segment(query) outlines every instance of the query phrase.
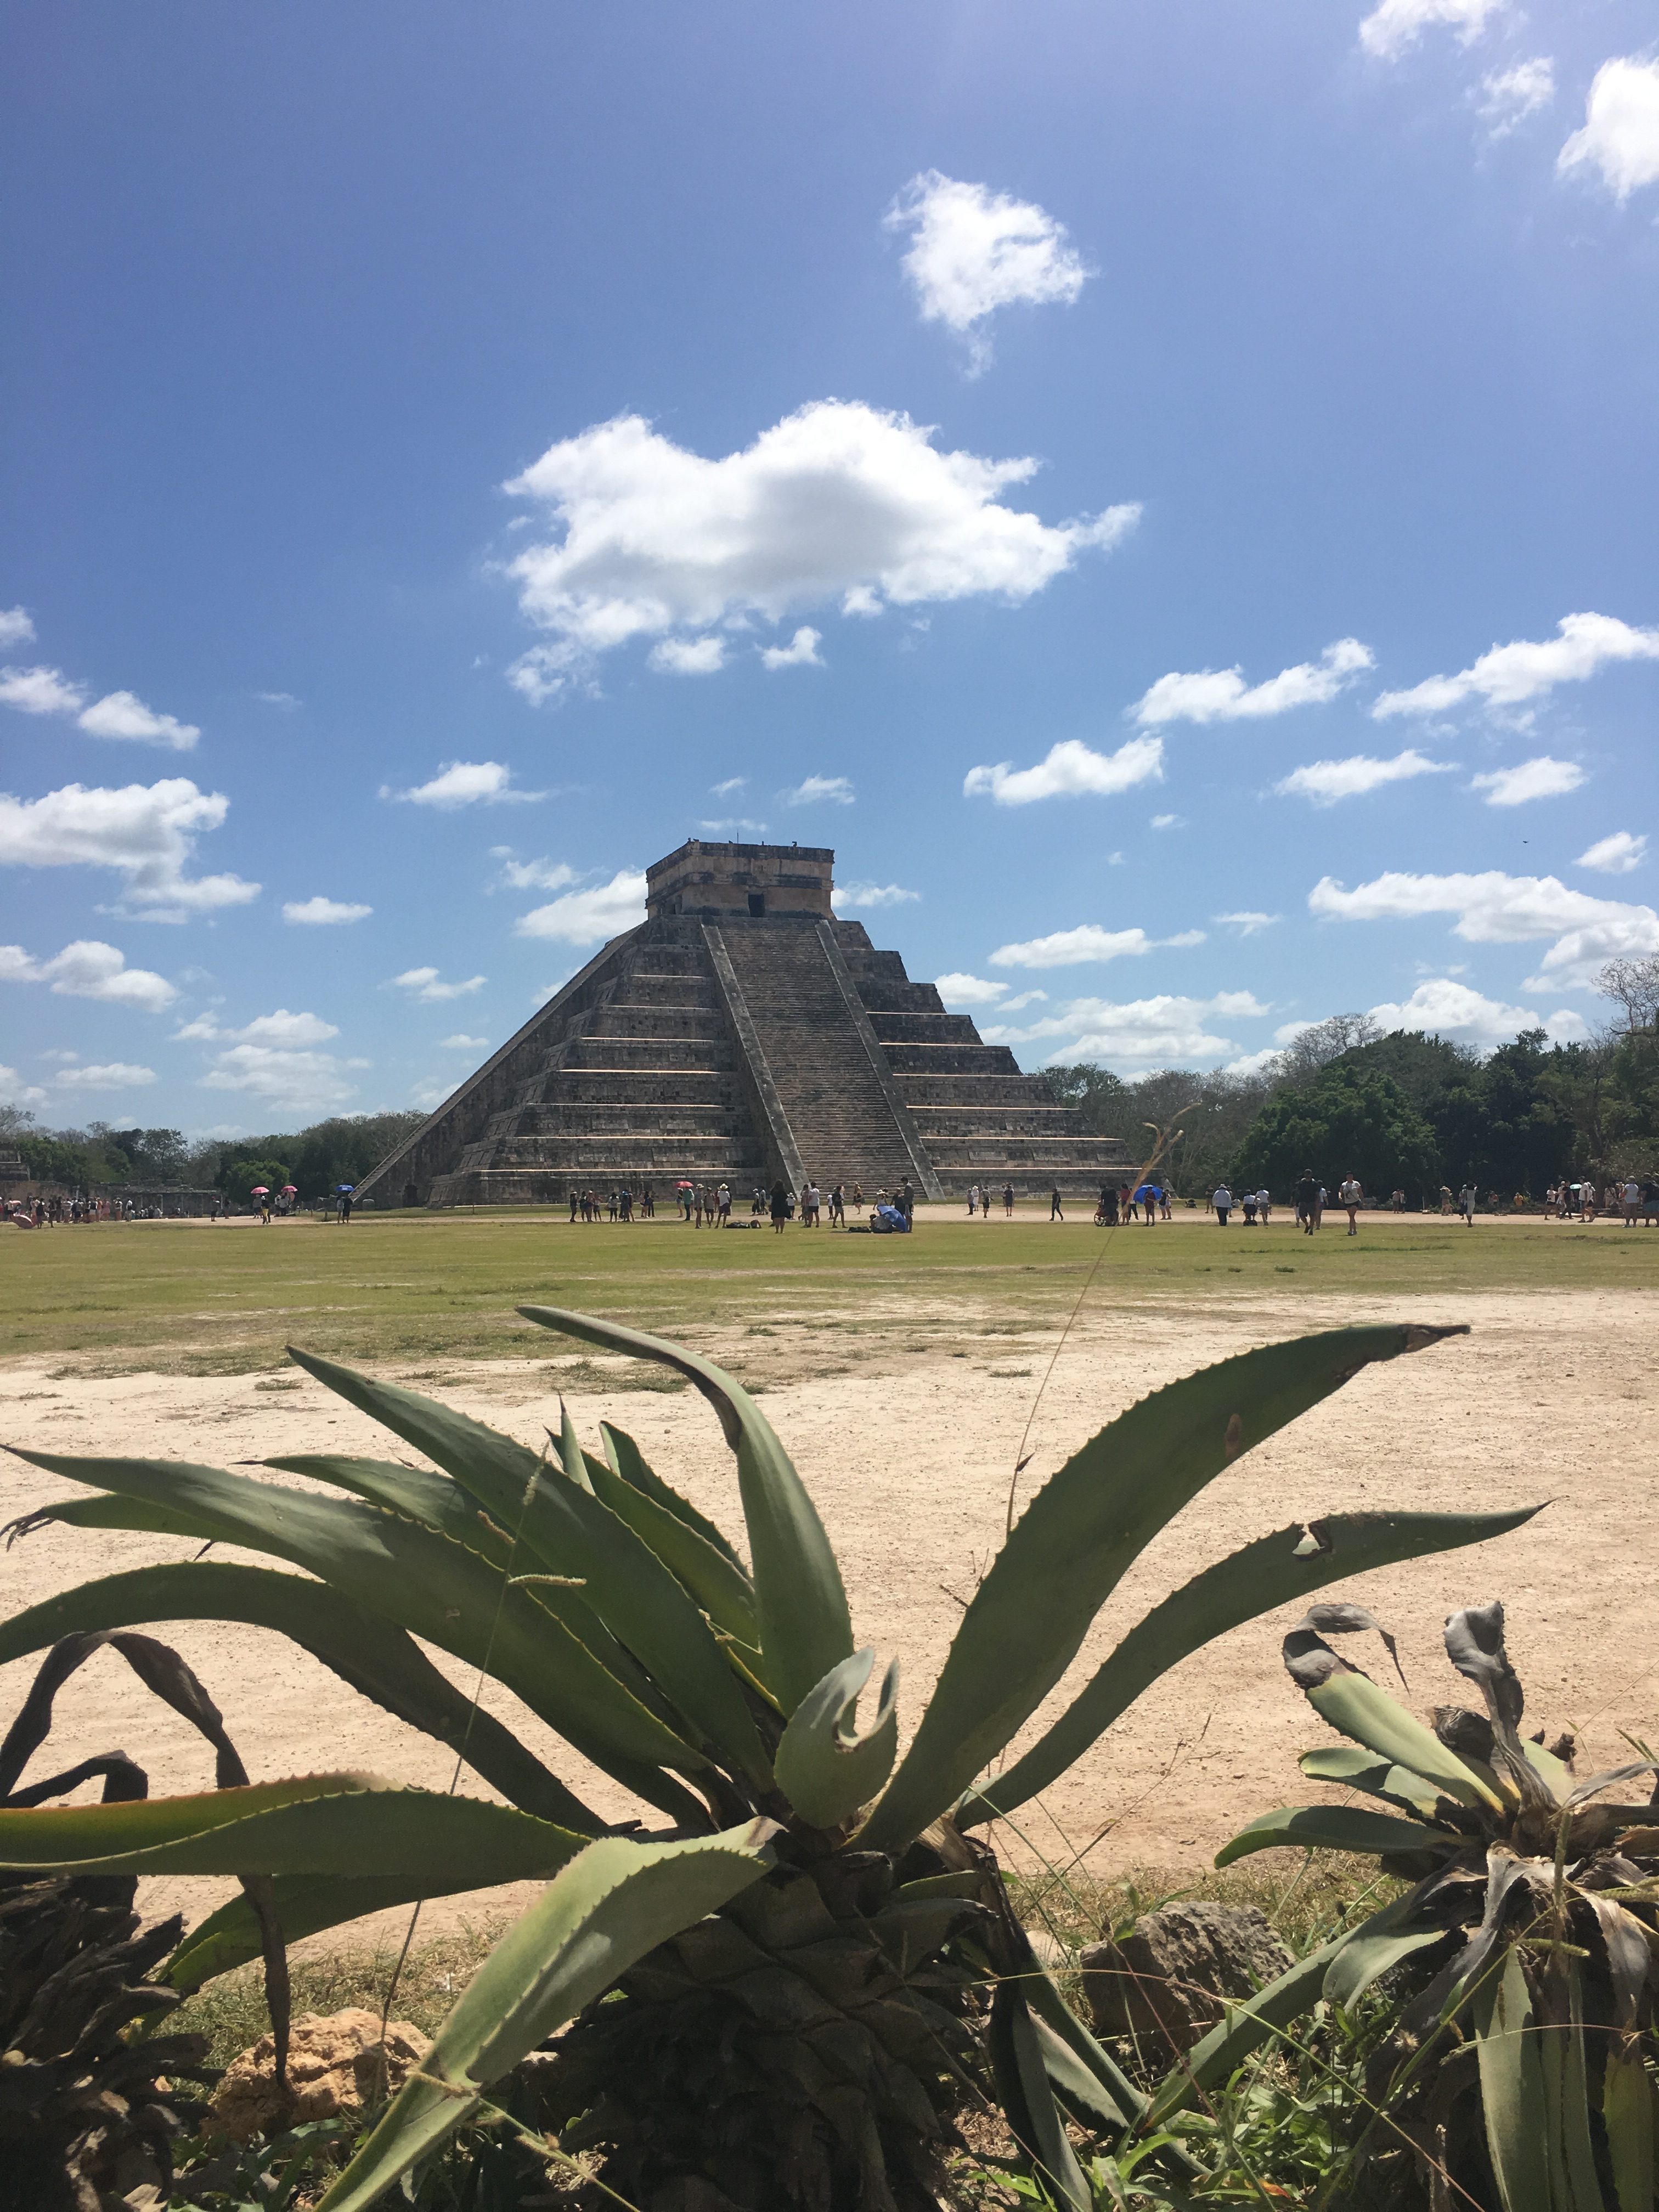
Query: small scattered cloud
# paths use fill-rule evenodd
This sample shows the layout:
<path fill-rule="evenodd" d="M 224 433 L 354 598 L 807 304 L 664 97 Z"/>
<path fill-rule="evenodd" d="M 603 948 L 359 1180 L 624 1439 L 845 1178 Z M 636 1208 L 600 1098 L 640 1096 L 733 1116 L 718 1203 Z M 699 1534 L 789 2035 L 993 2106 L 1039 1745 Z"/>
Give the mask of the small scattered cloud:
<path fill-rule="evenodd" d="M 804 624 L 796 629 L 790 643 L 785 647 L 761 647 L 760 656 L 763 665 L 769 671 L 805 666 L 822 667 L 825 665 L 817 650 L 822 641 L 820 631 Z"/>
<path fill-rule="evenodd" d="M 1323 877 L 1309 895 L 1309 910 L 1318 919 L 1350 921 L 1409 921 L 1439 915 L 1452 915 L 1454 933 L 1468 942 L 1496 944 L 1553 939 L 1535 978 L 1527 979 L 1525 988 L 1540 991 L 1589 985 L 1607 960 L 1659 954 L 1659 915 L 1650 907 L 1598 897 L 1563 885 L 1556 877 L 1516 877 L 1499 871 L 1442 875 L 1392 871 L 1349 890 L 1334 878 Z"/>
<path fill-rule="evenodd" d="M 698 824 L 700 833 L 714 839 L 751 842 L 764 841 L 768 825 L 765 821 L 743 817 L 702 818 Z"/>
<path fill-rule="evenodd" d="M 1571 1042 L 1588 1033 L 1583 1017 L 1569 1010 L 1560 1010 L 1542 1022 L 1535 1010 L 1492 999 L 1468 986 L 1442 975 L 1420 983 L 1406 1001 L 1381 1003 L 1368 1011 L 1385 1030 L 1419 1030 L 1487 1050 L 1511 1040 L 1522 1030 L 1546 1026 L 1558 1042 Z"/>
<path fill-rule="evenodd" d="M 883 885 L 867 882 L 854 881 L 836 886 L 831 898 L 835 911 L 886 908 L 921 901 L 921 893 L 891 884 Z"/>
<path fill-rule="evenodd" d="M 155 1072 L 145 1066 L 120 1062 L 64 1066 L 53 1079 L 55 1088 L 94 1091 L 124 1090 L 154 1083 L 157 1079 Z"/>
<path fill-rule="evenodd" d="M 108 739 L 155 743 L 180 750 L 192 749 L 201 734 L 199 727 L 182 722 L 172 715 L 155 712 L 130 690 L 119 690 L 106 695 L 86 708 L 79 716 L 79 727 L 90 735 Z"/>
<path fill-rule="evenodd" d="M 372 915 L 373 908 L 369 904 L 335 901 L 319 894 L 307 900 L 285 902 L 282 909 L 284 921 L 292 925 L 315 927 L 350 924 Z"/>
<path fill-rule="evenodd" d="M 1467 46 L 1480 36 L 1492 19 L 1504 12 L 1508 0 L 1382 0 L 1358 26 L 1362 48 L 1377 60 L 1395 61 L 1432 27 L 1446 27 L 1455 32 L 1460 44 Z"/>
<path fill-rule="evenodd" d="M 202 793 L 188 778 L 171 778 L 149 787 L 88 787 L 74 783 L 27 802 L 0 793 L 0 865 L 37 866 L 84 865 L 112 868 L 124 875 L 123 908 L 147 920 L 181 921 L 190 915 L 246 903 L 258 897 L 261 887 L 229 874 L 192 878 L 184 875 L 199 834 L 222 826 L 230 803 L 222 794 Z"/>
<path fill-rule="evenodd" d="M 687 675 L 706 675 L 720 672 L 726 662 L 726 642 L 720 635 L 709 634 L 690 638 L 668 637 L 655 645 L 648 657 L 648 665 L 657 671 Z"/>
<path fill-rule="evenodd" d="M 438 773 L 425 783 L 399 792 L 382 785 L 380 797 L 450 811 L 469 805 L 531 803 L 545 797 L 546 793 L 520 791 L 511 787 L 512 769 L 497 762 L 456 762 L 442 764 Z"/>
<path fill-rule="evenodd" d="M 411 1104 L 421 1111 L 431 1113 L 451 1095 L 453 1086 L 447 1077 L 421 1079 L 412 1085 L 409 1093 Z"/>
<path fill-rule="evenodd" d="M 1326 648 L 1318 661 L 1296 665 L 1251 687 L 1246 684 L 1242 668 L 1169 673 L 1158 679 L 1128 712 L 1142 726 L 1158 726 L 1182 720 L 1199 724 L 1270 718 L 1300 707 L 1327 703 L 1376 663 L 1370 649 L 1355 638 L 1339 639 Z"/>
<path fill-rule="evenodd" d="M 27 1083 L 18 1071 L 8 1066 L 0 1065 L 0 1103 L 30 1110 L 48 1104 L 51 1094 L 44 1088 Z"/>
<path fill-rule="evenodd" d="M 1241 939 L 1252 937 L 1261 933 L 1280 921 L 1282 917 L 1279 915 L 1254 910 L 1243 910 L 1218 915 L 1212 918 L 1217 924 L 1231 927 Z"/>
<path fill-rule="evenodd" d="M 1453 771 L 1456 763 L 1435 762 L 1412 748 L 1387 759 L 1361 755 L 1334 760 L 1322 760 L 1298 767 L 1273 787 L 1280 795 L 1304 797 L 1318 806 L 1328 806 L 1397 781 Z"/>
<path fill-rule="evenodd" d="M 1157 831 L 1167 831 L 1187 827 L 1186 818 L 1176 813 L 1166 812 L 1152 816 L 1149 827 Z"/>
<path fill-rule="evenodd" d="M 1139 927 L 1111 932 L 1096 925 L 1085 925 L 1030 940 L 1005 945 L 989 954 L 991 965 L 1042 969 L 1105 962 L 1122 957 L 1139 957 L 1158 949 L 1188 949 L 1205 942 L 1206 932 L 1196 930 L 1184 932 L 1164 939 L 1152 939 Z"/>
<path fill-rule="evenodd" d="M 1626 57 L 1609 59 L 1597 70 L 1588 95 L 1585 125 L 1566 140 L 1558 158 L 1557 173 L 1562 176 L 1592 170 L 1620 205 L 1636 191 L 1659 181 L 1659 63 Z"/>
<path fill-rule="evenodd" d="M 734 775 L 717 783 L 710 787 L 711 795 L 720 798 L 728 797 L 744 788 L 749 779 L 743 775 Z"/>
<path fill-rule="evenodd" d="M 9 665 L 0 669 L 0 704 L 21 712 L 39 715 L 76 713 L 85 704 L 85 690 L 65 678 L 60 670 L 48 666 L 16 667 Z"/>
<path fill-rule="evenodd" d="M 181 751 L 193 747 L 201 735 L 200 728 L 152 709 L 129 690 L 113 690 L 88 705 L 86 687 L 53 666 L 40 665 L 27 667 L 8 665 L 0 669 L 0 704 L 29 714 L 76 714 L 80 728 L 89 735 L 107 739 L 157 743 Z M 32 641 L 34 627 L 24 610 L 18 608 L 0 613 L 0 647 Z"/>
<path fill-rule="evenodd" d="M 1016 305 L 1072 304 L 1092 272 L 1069 243 L 1065 228 L 1039 205 L 931 170 L 911 179 L 884 217 L 884 228 L 910 236 L 902 264 L 915 294 L 923 321 L 937 321 L 969 341 L 971 368 L 975 374 L 990 361 L 990 341 L 979 326 L 1000 308 Z"/>
<path fill-rule="evenodd" d="M 1624 874 L 1633 871 L 1645 861 L 1648 840 L 1646 834 L 1636 835 L 1622 830 L 1612 833 L 1592 844 L 1574 863 L 1579 867 L 1611 874 Z"/>
<path fill-rule="evenodd" d="M 644 921 L 647 882 L 644 871 L 619 870 L 608 883 L 570 893 L 520 917 L 514 927 L 518 936 L 584 945 L 605 941 Z"/>
<path fill-rule="evenodd" d="M 1110 755 L 1096 752 L 1079 739 L 1056 742 L 1042 761 L 1030 768 L 1016 770 L 1010 763 L 975 767 L 969 772 L 963 787 L 964 796 L 990 795 L 998 805 L 1016 806 L 1057 797 L 1113 795 L 1163 777 L 1163 740 L 1158 738 L 1130 738 Z"/>
<path fill-rule="evenodd" d="M 992 1025 L 981 1031 L 987 1042 L 1016 1045 L 1065 1039 L 1047 1054 L 1047 1064 L 1061 1065 L 1083 1060 L 1139 1073 L 1154 1066 L 1190 1066 L 1217 1060 L 1238 1050 L 1235 1041 L 1209 1026 L 1216 1021 L 1261 1018 L 1271 1010 L 1249 992 L 1223 992 L 1205 999 L 1170 994 L 1125 1003 L 1090 997 L 1065 1003 L 1036 1022 L 1024 1026 Z"/>
<path fill-rule="evenodd" d="M 1476 93 L 1470 94 L 1490 140 L 1501 139 L 1553 102 L 1556 89 L 1553 59 L 1538 56 L 1486 75 Z"/>
<path fill-rule="evenodd" d="M 158 1013 L 172 1004 L 179 995 L 176 987 L 158 973 L 126 967 L 125 957 L 116 947 L 98 940 L 76 940 L 51 959 L 38 962 L 17 945 L 0 946 L 0 981 L 46 983 L 56 994 L 76 996 Z"/>
<path fill-rule="evenodd" d="M 294 1012 L 280 1007 L 269 1015 L 257 1017 L 241 1027 L 222 1025 L 211 1012 L 198 1016 L 174 1032 L 173 1042 L 214 1042 L 222 1043 L 251 1043 L 290 1048 L 316 1046 L 328 1042 L 340 1034 L 337 1026 L 307 1011 Z"/>
<path fill-rule="evenodd" d="M 953 971 L 935 979 L 935 988 L 945 1006 L 963 1007 L 991 1004 L 1004 998 L 1010 988 L 1006 983 L 992 979 L 983 979 L 965 972 Z"/>
<path fill-rule="evenodd" d="M 520 890 L 535 889 L 561 890 L 581 880 L 581 872 L 566 863 L 555 863 L 544 857 L 521 861 L 514 857 L 512 848 L 498 847 L 490 848 L 491 856 L 501 861 L 500 874 L 492 888 L 507 888 Z"/>
<path fill-rule="evenodd" d="M 391 980 L 392 988 L 403 989 L 416 1000 L 422 1003 L 439 1003 L 472 994 L 483 988 L 488 979 L 483 974 L 460 981 L 445 981 L 441 979 L 441 971 L 433 967 L 417 967 L 404 972 Z"/>
<path fill-rule="evenodd" d="M 7 610 L 0 610 L 0 650 L 9 649 L 33 641 L 36 633 L 32 618 L 24 608 L 21 605 Z"/>
<path fill-rule="evenodd" d="M 851 781 L 844 776 L 828 777 L 814 775 L 807 777 L 798 786 L 781 794 L 785 804 L 792 807 L 825 803 L 848 805 L 854 804 L 855 793 Z"/>
<path fill-rule="evenodd" d="M 489 1040 L 483 1037 L 475 1037 L 464 1033 L 457 1033 L 440 1041 L 444 1048 L 480 1051 L 489 1049 Z"/>
<path fill-rule="evenodd" d="M 1611 664 L 1659 658 L 1659 628 L 1635 629 L 1619 619 L 1594 613 L 1578 613 L 1562 618 L 1554 639 L 1516 641 L 1492 647 L 1456 676 L 1434 676 L 1408 689 L 1382 693 L 1370 709 L 1376 720 L 1405 714 L 1443 714 L 1471 702 L 1501 710 L 1526 708 L 1562 683 L 1589 680 Z"/>
<path fill-rule="evenodd" d="M 253 697 L 258 702 L 284 711 L 295 711 L 303 704 L 298 696 L 284 690 L 261 690 L 254 693 Z"/>
<path fill-rule="evenodd" d="M 1542 756 L 1503 769 L 1477 775 L 1472 779 L 1471 788 L 1485 793 L 1486 805 L 1495 806 L 1513 806 L 1540 799 L 1565 794 L 1577 789 L 1586 781 L 1584 770 L 1578 763 Z"/>

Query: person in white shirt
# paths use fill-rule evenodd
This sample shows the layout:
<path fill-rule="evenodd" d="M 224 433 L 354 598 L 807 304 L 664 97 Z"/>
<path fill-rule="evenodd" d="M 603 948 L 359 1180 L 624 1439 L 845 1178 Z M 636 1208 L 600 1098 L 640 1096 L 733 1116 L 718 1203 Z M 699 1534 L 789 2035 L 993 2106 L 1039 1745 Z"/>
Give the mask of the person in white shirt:
<path fill-rule="evenodd" d="M 1258 1220 L 1264 1226 L 1267 1224 L 1270 1218 L 1271 1195 L 1269 1191 L 1265 1186 L 1256 1192 Z"/>
<path fill-rule="evenodd" d="M 1340 1185 L 1339 1197 L 1348 1215 L 1348 1236 L 1357 1237 L 1357 1214 L 1363 1200 L 1363 1188 L 1358 1179 L 1351 1175 Z"/>
<path fill-rule="evenodd" d="M 1458 1200 L 1459 1210 L 1467 1225 L 1472 1227 L 1477 1194 L 1473 1183 L 1467 1183 L 1460 1192 Z"/>
<path fill-rule="evenodd" d="M 1641 1185 L 1639 1180 L 1629 1177 L 1623 1184 L 1621 1192 L 1623 1217 L 1626 1225 L 1632 1225 L 1636 1220 L 1641 1200 Z"/>
<path fill-rule="evenodd" d="M 1233 1203 L 1231 1193 L 1228 1187 L 1224 1184 L 1217 1187 L 1212 1194 L 1212 1202 L 1220 1226 L 1227 1226 L 1229 1214 Z"/>

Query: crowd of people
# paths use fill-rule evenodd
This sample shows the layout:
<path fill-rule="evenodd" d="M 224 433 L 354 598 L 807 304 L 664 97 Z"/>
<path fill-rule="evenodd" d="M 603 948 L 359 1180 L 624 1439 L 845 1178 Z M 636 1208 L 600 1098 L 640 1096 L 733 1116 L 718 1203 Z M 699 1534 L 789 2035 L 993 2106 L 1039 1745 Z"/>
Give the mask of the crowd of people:
<path fill-rule="evenodd" d="M 883 1233 L 910 1230 L 916 1199 L 908 1177 L 893 1190 L 880 1188 L 868 1202 L 859 1182 L 835 1183 L 827 1193 L 810 1177 L 796 1189 L 780 1179 L 769 1190 L 755 1185 L 744 1199 L 736 1198 L 729 1181 L 710 1183 L 686 1179 L 676 1183 L 672 1194 L 682 1222 L 696 1229 L 760 1228 L 769 1224 L 780 1234 L 793 1220 L 808 1229 L 857 1227 Z M 632 1222 L 656 1218 L 654 1188 L 647 1182 L 637 1192 L 627 1187 L 613 1188 L 602 1199 L 596 1191 L 571 1189 L 568 1196 L 570 1223 Z"/>

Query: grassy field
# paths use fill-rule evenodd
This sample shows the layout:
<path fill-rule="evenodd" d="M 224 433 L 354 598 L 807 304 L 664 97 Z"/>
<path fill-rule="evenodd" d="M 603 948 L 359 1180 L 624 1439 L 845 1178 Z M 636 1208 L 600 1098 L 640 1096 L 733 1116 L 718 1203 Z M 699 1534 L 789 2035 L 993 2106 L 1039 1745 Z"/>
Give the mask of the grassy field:
<path fill-rule="evenodd" d="M 281 1365 L 287 1341 L 356 1360 L 541 1357 L 550 1341 L 514 1314 L 520 1302 L 550 1303 L 611 1315 L 694 1343 L 737 1325 L 760 1334 L 774 1323 L 840 1332 L 849 1353 L 861 1334 L 1040 1326 L 1068 1314 L 1090 1276 L 1090 1310 L 1145 1307 L 1194 1297 L 1515 1291 L 1659 1286 L 1659 1234 L 1610 1223 L 1478 1222 L 1473 1231 L 1436 1217 L 1377 1218 L 1351 1241 L 1339 1216 L 1310 1239 L 1287 1219 L 1262 1229 L 1218 1228 L 1200 1217 L 1103 1233 L 1082 1218 L 1060 1226 L 1034 1218 L 970 1224 L 963 1217 L 922 1218 L 909 1239 L 802 1231 L 696 1233 L 678 1222 L 583 1227 L 548 1214 L 359 1216 L 348 1229 L 307 1218 L 272 1225 L 104 1224 L 3 1235 L 0 1358 L 67 1357 L 71 1372 L 245 1373 Z"/>

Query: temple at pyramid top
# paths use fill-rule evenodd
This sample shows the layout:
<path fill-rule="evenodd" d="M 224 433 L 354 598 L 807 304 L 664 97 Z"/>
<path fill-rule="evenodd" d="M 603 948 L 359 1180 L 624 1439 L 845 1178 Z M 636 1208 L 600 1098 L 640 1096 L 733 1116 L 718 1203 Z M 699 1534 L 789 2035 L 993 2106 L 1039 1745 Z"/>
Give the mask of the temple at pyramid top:
<path fill-rule="evenodd" d="M 1040 1078 L 1022 1073 L 1006 1047 L 985 1045 L 968 1016 L 946 1012 L 933 985 L 911 981 L 899 953 L 875 949 L 862 925 L 835 915 L 831 848 L 690 841 L 648 868 L 646 920 L 611 940 L 359 1186 L 359 1197 L 389 1206 L 562 1205 L 572 1193 L 651 1188 L 665 1199 L 679 1181 L 729 1185 L 735 1197 L 775 1183 L 861 1186 L 866 1200 L 908 1182 L 921 1199 L 945 1200 L 980 1187 L 1089 1195 L 1129 1164 L 1121 1142 L 1089 1134 L 1075 1109 L 1057 1103 Z"/>

